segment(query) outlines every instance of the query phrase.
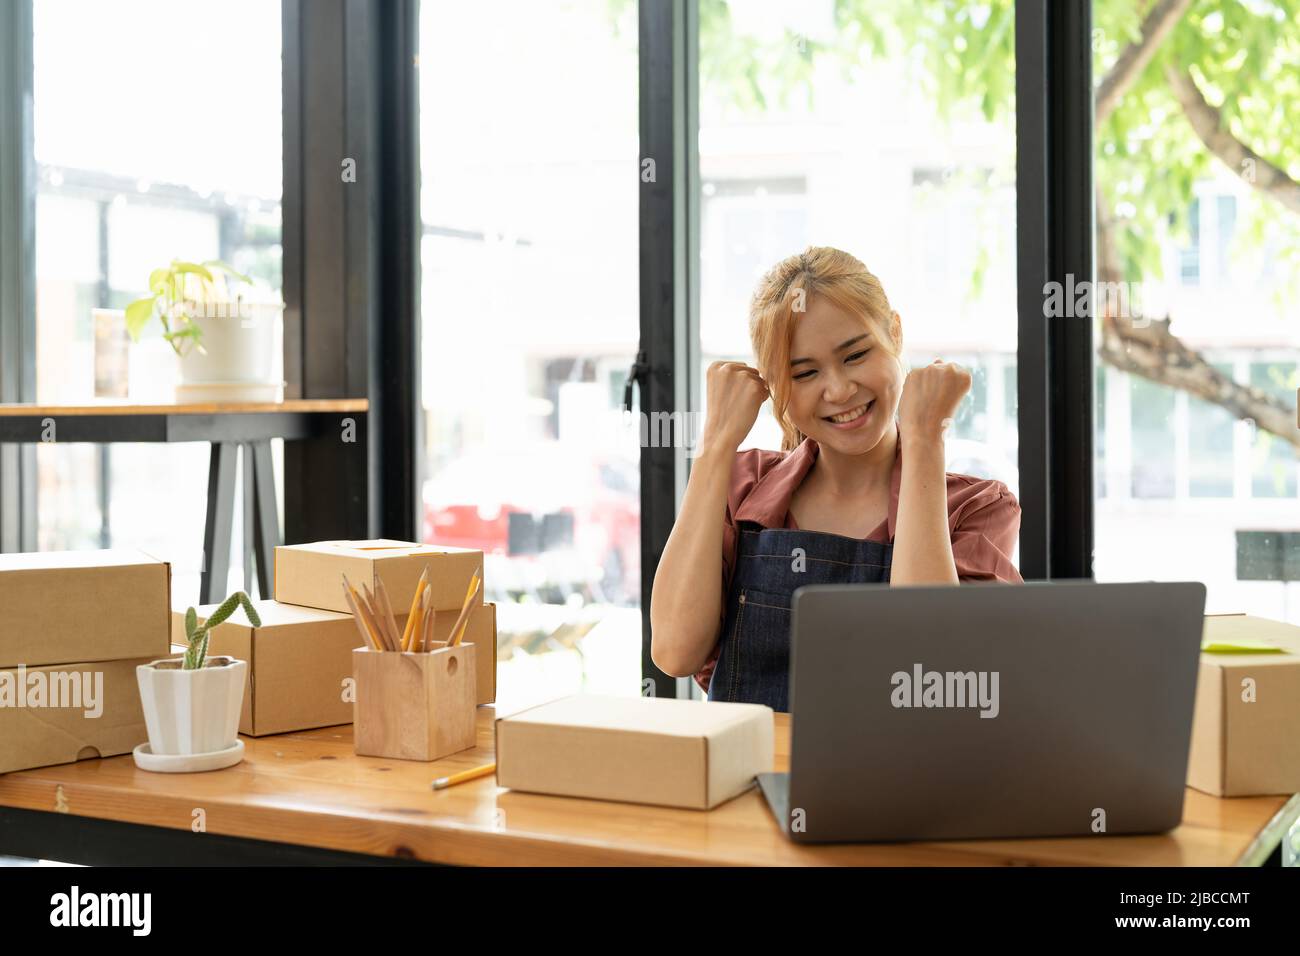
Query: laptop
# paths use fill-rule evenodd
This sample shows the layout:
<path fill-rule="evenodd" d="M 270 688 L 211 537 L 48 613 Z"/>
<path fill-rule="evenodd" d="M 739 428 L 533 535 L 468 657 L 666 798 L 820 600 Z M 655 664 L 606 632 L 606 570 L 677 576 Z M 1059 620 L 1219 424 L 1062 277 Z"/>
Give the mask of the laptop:
<path fill-rule="evenodd" d="M 958 587 L 891 587 L 885 584 L 803 586 L 792 596 L 790 688 L 792 731 L 789 773 L 759 773 L 759 785 L 779 825 L 796 842 L 862 842 L 1159 833 L 1181 822 L 1205 598 L 1202 583 L 1105 583 L 1066 581 L 1019 585 L 969 584 Z"/>

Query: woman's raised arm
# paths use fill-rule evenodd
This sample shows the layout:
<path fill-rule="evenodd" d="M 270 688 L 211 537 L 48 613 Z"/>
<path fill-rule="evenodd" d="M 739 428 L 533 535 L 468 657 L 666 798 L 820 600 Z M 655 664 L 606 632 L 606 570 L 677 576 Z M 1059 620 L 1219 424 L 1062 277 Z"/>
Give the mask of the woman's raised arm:
<path fill-rule="evenodd" d="M 971 386 L 971 373 L 962 366 L 937 360 L 930 365 L 913 369 L 907 376 L 899 407 L 899 432 L 902 445 L 902 472 L 890 580 L 890 584 L 959 584 L 949 528 L 944 451 L 944 432 L 956 414 L 956 409 Z"/>
<path fill-rule="evenodd" d="M 708 414 L 681 507 L 655 573 L 650 602 L 652 637 L 651 656 L 657 667 L 671 676 L 690 676 L 705 663 L 715 643 L 723 597 L 721 589 L 723 534 L 731 472 L 738 447 L 752 428 L 763 401 L 768 397 L 768 388 L 757 370 L 740 362 L 714 362 L 707 371 Z"/>

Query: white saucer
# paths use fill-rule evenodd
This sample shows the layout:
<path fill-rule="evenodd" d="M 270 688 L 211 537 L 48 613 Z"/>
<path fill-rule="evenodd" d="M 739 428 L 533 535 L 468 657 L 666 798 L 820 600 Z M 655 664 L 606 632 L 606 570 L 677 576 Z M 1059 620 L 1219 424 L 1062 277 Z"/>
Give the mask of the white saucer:
<path fill-rule="evenodd" d="M 173 755 L 153 754 L 149 743 L 145 742 L 134 748 L 133 755 L 136 766 L 145 771 L 177 773 L 207 771 L 221 769 L 232 766 L 242 761 L 245 748 L 244 741 L 238 738 L 233 746 L 223 750 L 201 754 Z"/>

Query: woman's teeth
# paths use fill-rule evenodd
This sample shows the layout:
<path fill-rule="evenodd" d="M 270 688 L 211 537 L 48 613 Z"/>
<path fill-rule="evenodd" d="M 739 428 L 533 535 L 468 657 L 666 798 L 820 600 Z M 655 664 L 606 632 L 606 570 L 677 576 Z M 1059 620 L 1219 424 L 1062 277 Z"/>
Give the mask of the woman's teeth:
<path fill-rule="evenodd" d="M 868 403 L 842 414 L 828 417 L 827 420 L 834 423 L 843 424 L 854 420 L 865 414 L 871 403 Z"/>

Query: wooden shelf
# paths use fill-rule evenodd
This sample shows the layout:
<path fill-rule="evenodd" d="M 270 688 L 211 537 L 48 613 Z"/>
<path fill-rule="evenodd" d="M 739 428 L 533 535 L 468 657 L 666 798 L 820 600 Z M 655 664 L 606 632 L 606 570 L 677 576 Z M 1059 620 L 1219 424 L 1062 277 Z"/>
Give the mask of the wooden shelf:
<path fill-rule="evenodd" d="M 0 417 L 38 416 L 43 417 L 67 416 L 236 414 L 267 413 L 339 413 L 368 411 L 368 399 L 310 399 L 306 400 L 289 400 L 277 403 L 202 403 L 180 404 L 135 404 L 107 401 L 83 405 L 0 404 Z"/>

